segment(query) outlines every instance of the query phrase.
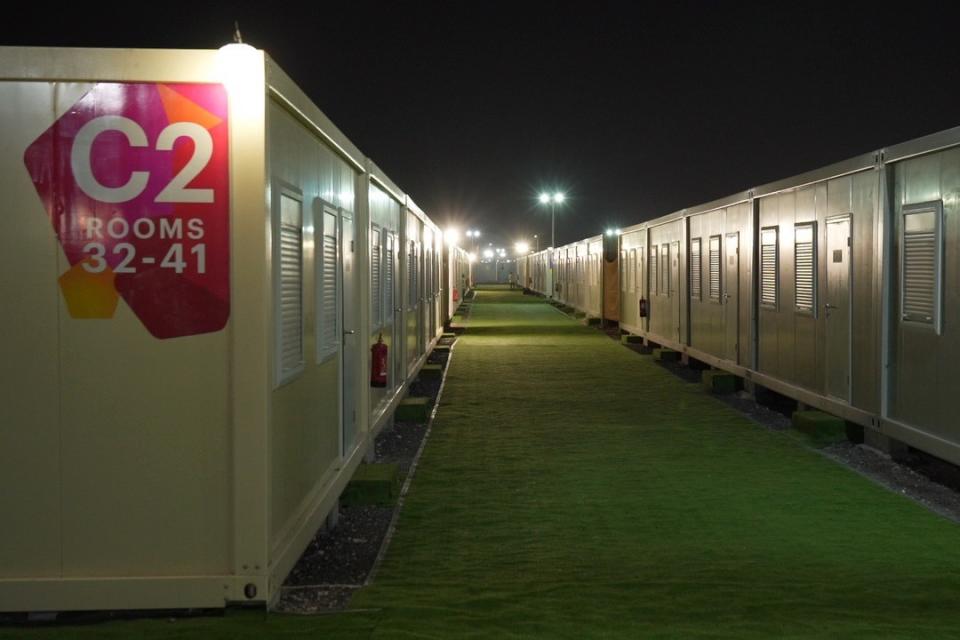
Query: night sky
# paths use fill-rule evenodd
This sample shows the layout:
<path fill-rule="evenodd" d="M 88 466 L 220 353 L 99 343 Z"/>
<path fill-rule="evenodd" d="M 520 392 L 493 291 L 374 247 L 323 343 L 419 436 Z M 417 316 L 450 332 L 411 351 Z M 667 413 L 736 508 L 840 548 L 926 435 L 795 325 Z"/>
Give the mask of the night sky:
<path fill-rule="evenodd" d="M 535 199 L 541 188 L 563 189 L 570 199 L 557 215 L 557 244 L 599 233 L 608 226 L 625 226 L 919 136 L 960 125 L 960 43 L 955 16 L 942 6 L 906 2 L 885 10 L 876 2 L 861 5 L 809 4 L 787 6 L 701 3 L 531 2 L 355 3 L 318 2 L 296 11 L 293 3 L 261 3 L 259 9 L 194 5 L 86 3 L 63 10 L 47 4 L 6 16 L 2 45 L 216 48 L 230 40 L 236 19 L 246 42 L 267 51 L 365 154 L 369 156 L 439 224 L 481 228 L 485 242 L 508 243 L 540 233 L 542 249 L 549 242 L 550 215 Z"/>

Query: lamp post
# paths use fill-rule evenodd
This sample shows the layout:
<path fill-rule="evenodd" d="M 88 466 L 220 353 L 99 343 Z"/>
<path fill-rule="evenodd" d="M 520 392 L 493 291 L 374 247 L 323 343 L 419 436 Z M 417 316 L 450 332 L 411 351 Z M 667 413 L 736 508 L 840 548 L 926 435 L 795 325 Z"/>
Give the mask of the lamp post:
<path fill-rule="evenodd" d="M 534 234 L 533 239 L 534 237 L 535 243 L 535 251 L 539 253 L 539 239 L 537 234 Z"/>
<path fill-rule="evenodd" d="M 479 254 L 479 239 L 482 233 L 478 230 L 470 229 L 465 232 L 466 237 L 473 239 L 474 243 L 475 252 Z"/>
<path fill-rule="evenodd" d="M 545 205 L 549 203 L 551 212 L 551 246 L 555 247 L 555 210 L 557 205 L 562 204 L 565 200 L 565 195 L 561 192 L 555 192 L 554 194 L 542 193 L 539 196 L 540 203 Z"/>

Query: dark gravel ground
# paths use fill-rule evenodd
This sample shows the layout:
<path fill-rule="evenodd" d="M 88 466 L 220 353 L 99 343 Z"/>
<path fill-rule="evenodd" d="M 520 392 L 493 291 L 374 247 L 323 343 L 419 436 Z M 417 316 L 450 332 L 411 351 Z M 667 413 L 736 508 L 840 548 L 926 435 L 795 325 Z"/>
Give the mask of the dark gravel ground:
<path fill-rule="evenodd" d="M 960 522 L 960 467 L 911 448 L 906 456 L 896 459 L 867 445 L 850 442 L 840 442 L 818 450 L 823 455 L 849 468 L 888 489 L 905 496 L 948 519 Z M 740 391 L 732 394 L 716 395 L 717 398 L 768 429 L 783 431 L 792 428 L 791 414 L 796 408 L 796 402 L 781 395 L 770 392 L 755 397 L 748 393 Z M 681 363 L 662 362 L 658 364 L 686 382 L 700 383 L 702 368 L 688 366 Z M 648 354 L 653 350 L 638 344 L 624 345 L 637 353 Z M 602 330 L 611 338 L 620 341 L 620 329 L 607 327 Z"/>
<path fill-rule="evenodd" d="M 366 583 L 385 549 L 385 543 L 398 508 L 395 504 L 389 507 L 373 506 L 340 506 L 338 522 L 333 529 L 322 528 L 310 543 L 284 584 L 281 597 L 274 609 L 279 612 L 304 615 L 315 615 L 347 609 L 354 592 Z M 407 478 L 428 431 L 428 423 L 397 422 L 386 425 L 374 442 L 374 463 L 398 463 L 403 480 Z M 430 396 L 436 404 L 443 378 L 418 379 L 411 383 L 409 396 Z M 435 350 L 428 356 L 427 363 L 446 365 L 450 352 Z M 443 338 L 438 344 L 450 345 L 456 340 Z"/>

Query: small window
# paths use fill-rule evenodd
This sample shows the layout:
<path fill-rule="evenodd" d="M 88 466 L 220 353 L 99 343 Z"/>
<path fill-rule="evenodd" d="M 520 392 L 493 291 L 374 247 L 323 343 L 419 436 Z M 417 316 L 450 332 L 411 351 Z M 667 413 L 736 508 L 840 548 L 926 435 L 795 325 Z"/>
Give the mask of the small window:
<path fill-rule="evenodd" d="M 815 313 L 816 305 L 816 267 L 815 224 L 798 225 L 795 229 L 795 308 L 797 312 Z"/>
<path fill-rule="evenodd" d="M 697 301 L 702 300 L 702 271 L 701 248 L 701 238 L 695 238 L 691 240 L 690 255 L 690 283 L 691 299 Z"/>
<path fill-rule="evenodd" d="M 721 299 L 721 239 L 719 235 L 709 237 L 709 297 L 711 302 L 720 303 Z"/>
<path fill-rule="evenodd" d="M 278 242 L 277 293 L 278 312 L 277 317 L 277 361 L 278 383 L 282 384 L 294 378 L 303 370 L 304 362 L 303 347 L 304 343 L 303 326 L 303 234 L 301 201 L 281 193 Z"/>
<path fill-rule="evenodd" d="M 649 292 L 651 296 L 659 294 L 658 265 L 659 261 L 658 250 L 658 246 L 652 246 L 650 250 L 650 258 L 649 262 L 650 266 L 650 285 L 651 291 Z"/>
<path fill-rule="evenodd" d="M 761 230 L 761 253 L 760 303 L 762 307 L 777 309 L 778 298 L 777 286 L 778 282 L 778 229 L 774 227 Z"/>
<path fill-rule="evenodd" d="M 418 306 L 419 293 L 418 290 L 418 268 L 416 250 L 416 243 L 412 241 L 409 244 L 407 257 L 408 269 L 408 308 L 412 310 Z"/>
<path fill-rule="evenodd" d="M 339 352 L 338 304 L 339 300 L 338 289 L 338 219 L 336 213 L 326 210 L 323 215 L 322 238 L 322 253 L 320 263 L 321 274 L 318 279 L 320 283 L 319 308 L 317 315 L 319 323 L 317 351 L 318 351 L 318 363 Z"/>
<path fill-rule="evenodd" d="M 939 333 L 940 325 L 942 254 L 942 202 L 933 202 L 907 206 L 903 208 L 901 244 L 902 248 L 901 269 L 901 319 L 907 322 L 930 325 Z"/>
<path fill-rule="evenodd" d="M 629 270 L 629 265 L 627 262 L 627 252 L 624 250 L 620 250 L 620 287 L 621 291 L 628 291 L 627 275 Z"/>
<path fill-rule="evenodd" d="M 645 254 L 644 248 L 642 245 L 637 251 L 635 263 L 635 268 L 636 290 L 638 293 L 642 294 L 644 287 L 643 273 L 644 263 L 643 257 Z"/>
<path fill-rule="evenodd" d="M 371 230 L 371 248 L 370 261 L 371 269 L 371 323 L 374 329 L 381 327 L 383 323 L 382 312 L 382 290 L 381 275 L 382 271 L 381 256 L 381 233 L 379 228 L 375 224 Z"/>
<path fill-rule="evenodd" d="M 662 244 L 661 249 L 661 266 L 660 271 L 661 277 L 660 294 L 669 297 L 673 294 L 670 288 L 671 285 L 670 280 L 671 270 L 669 244 Z"/>
<path fill-rule="evenodd" d="M 394 244 L 395 242 L 393 234 L 384 232 L 385 244 L 383 277 L 385 324 L 390 325 L 393 323 L 394 311 L 394 282 L 395 278 L 394 271 Z"/>

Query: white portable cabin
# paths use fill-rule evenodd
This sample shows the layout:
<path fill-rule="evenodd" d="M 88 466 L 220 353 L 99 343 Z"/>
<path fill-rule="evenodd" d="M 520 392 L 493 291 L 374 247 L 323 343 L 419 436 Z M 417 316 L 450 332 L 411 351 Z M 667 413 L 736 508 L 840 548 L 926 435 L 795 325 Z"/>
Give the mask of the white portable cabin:
<path fill-rule="evenodd" d="M 218 51 L 115 50 L 0 48 L 0 164 L 3 319 L 0 420 L 0 611 L 219 607 L 231 602 L 273 602 L 287 574 L 328 513 L 439 333 L 416 295 L 400 305 L 423 272 L 420 248 L 438 236 L 434 225 L 350 142 L 261 50 L 233 44 Z M 391 386 L 374 397 L 369 385 L 369 341 L 390 326 Z M 377 268 L 371 267 L 371 221 L 380 235 Z M 389 284 L 383 259 L 392 258 Z M 382 279 L 372 288 L 372 270 Z"/>

